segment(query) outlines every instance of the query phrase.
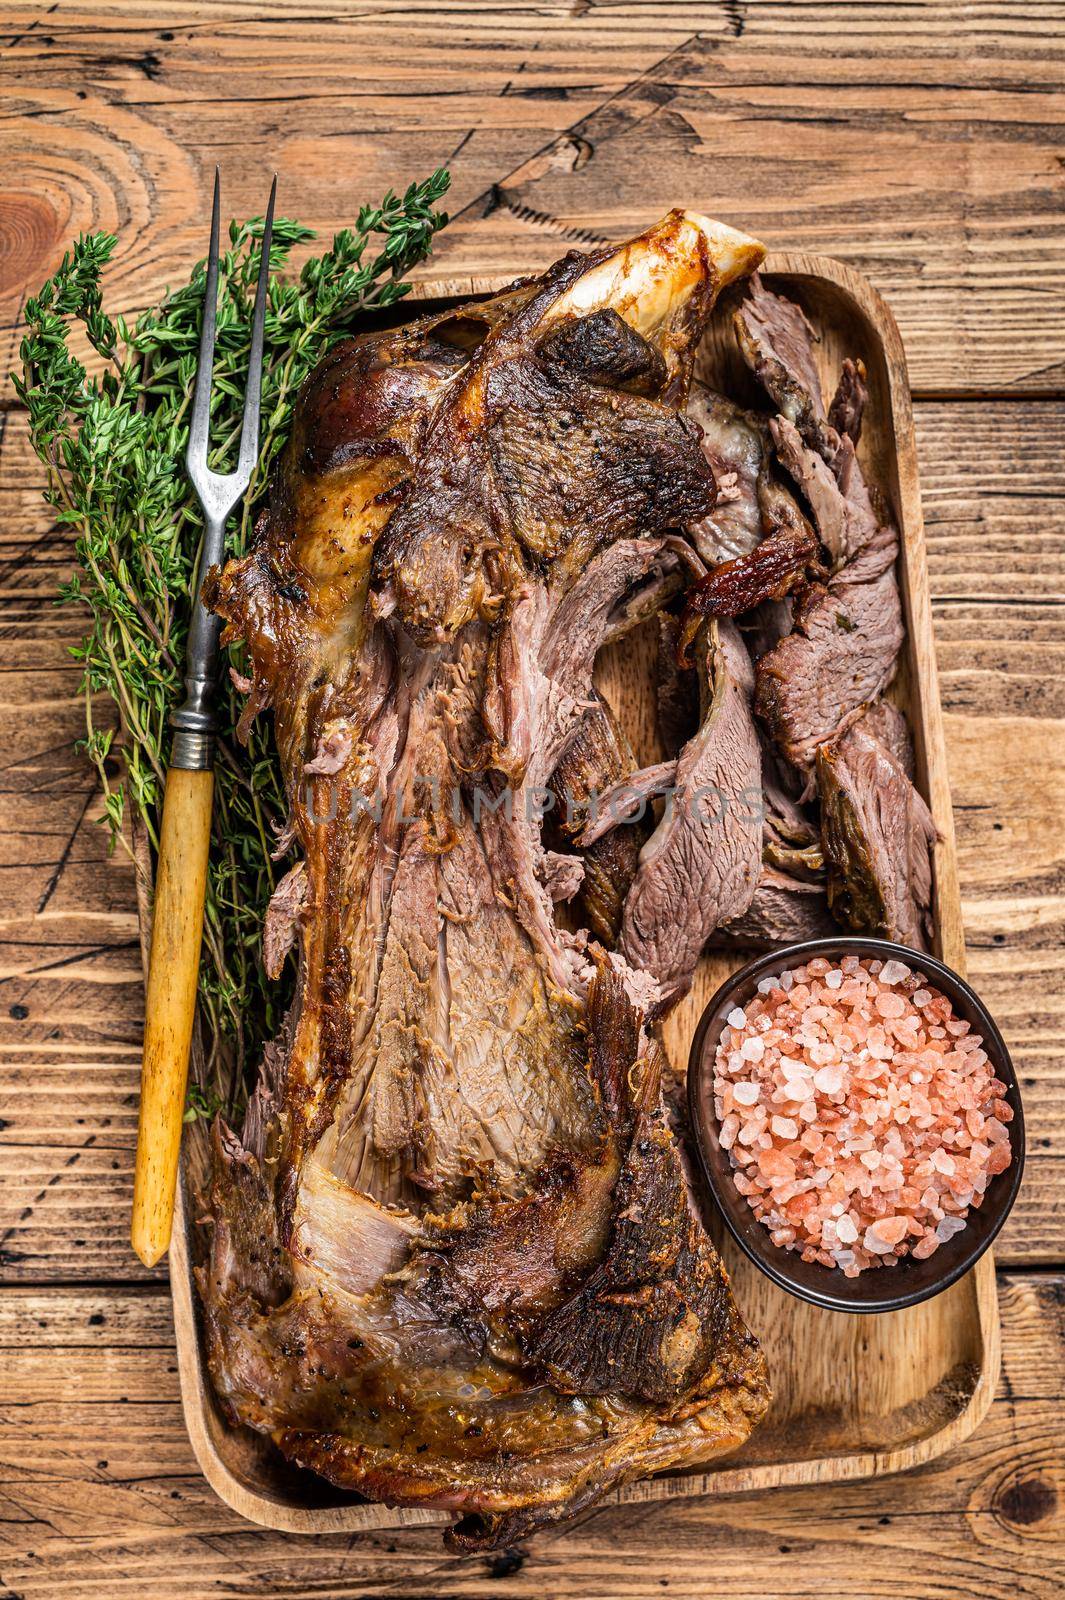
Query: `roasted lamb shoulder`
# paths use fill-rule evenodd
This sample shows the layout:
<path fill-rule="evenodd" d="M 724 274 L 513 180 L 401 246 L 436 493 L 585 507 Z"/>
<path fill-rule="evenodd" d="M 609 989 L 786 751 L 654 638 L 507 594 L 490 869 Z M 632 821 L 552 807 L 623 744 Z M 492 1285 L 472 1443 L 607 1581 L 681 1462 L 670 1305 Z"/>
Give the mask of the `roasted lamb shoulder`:
<path fill-rule="evenodd" d="M 711 509 L 716 488 L 695 427 L 681 416 L 694 351 L 719 288 L 758 264 L 760 246 L 705 219 L 677 212 L 627 245 L 565 260 L 497 299 L 340 345 L 302 394 L 290 445 L 252 551 L 213 582 L 213 602 L 248 648 L 254 673 L 245 716 L 271 706 L 303 869 L 285 882 L 272 933 L 295 938 L 300 973 L 294 1009 L 267 1058 L 240 1137 L 219 1124 L 203 1212 L 208 1246 L 199 1277 L 212 1382 L 230 1417 L 270 1435 L 287 1457 L 372 1498 L 452 1511 L 454 1545 L 490 1547 L 567 1516 L 633 1475 L 700 1462 L 743 1441 L 768 1404 L 765 1370 L 692 1199 L 660 1090 L 661 1054 L 640 1013 L 663 998 L 658 979 L 557 924 L 552 895 L 575 874 L 545 849 L 539 824 L 552 777 L 596 701 L 592 676 L 598 646 L 672 591 L 670 538 Z M 655 941 L 649 901 L 639 941 Z"/>

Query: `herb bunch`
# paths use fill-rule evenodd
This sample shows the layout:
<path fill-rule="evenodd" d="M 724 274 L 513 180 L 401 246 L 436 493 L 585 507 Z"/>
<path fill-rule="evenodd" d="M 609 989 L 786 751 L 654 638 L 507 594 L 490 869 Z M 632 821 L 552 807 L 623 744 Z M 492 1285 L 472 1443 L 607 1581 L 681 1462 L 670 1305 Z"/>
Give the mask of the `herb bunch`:
<path fill-rule="evenodd" d="M 132 322 L 104 311 L 100 281 L 117 242 L 111 234 L 82 235 L 37 296 L 28 302 L 17 390 L 28 410 L 33 447 L 47 470 L 46 497 L 60 525 L 73 531 L 77 570 L 58 598 L 88 611 L 87 632 L 72 654 L 82 663 L 86 726 L 83 748 L 98 773 L 111 840 L 129 848 L 128 823 L 138 821 L 155 851 L 169 748 L 168 712 L 183 692 L 184 655 L 203 516 L 183 469 L 205 287 L 205 262 L 196 265 L 189 282 Z M 241 698 L 226 676 L 218 691 L 222 730 L 217 745 L 215 804 L 200 983 L 207 1077 L 190 1092 L 190 1117 L 235 1104 L 264 1041 L 276 1032 L 290 991 L 265 981 L 260 953 L 263 914 L 280 870 L 271 857 L 285 822 L 286 804 L 269 724 L 256 724 L 245 751 L 234 742 Z M 227 529 L 230 553 L 244 552 L 271 468 L 287 437 L 295 397 L 305 377 L 363 310 L 390 306 L 409 290 L 403 276 L 430 252 L 434 235 L 448 220 L 436 206 L 450 184 L 446 170 L 360 211 L 355 227 L 338 232 L 329 251 L 306 261 L 296 278 L 283 276 L 292 250 L 314 239 L 314 231 L 286 218 L 274 221 L 265 330 L 259 459 L 242 507 Z M 213 470 L 230 470 L 239 438 L 264 219 L 232 224 L 220 265 L 209 462 Z M 108 695 L 118 711 L 118 731 L 97 721 L 98 696 Z M 92 348 L 92 375 L 72 350 L 72 334 Z"/>

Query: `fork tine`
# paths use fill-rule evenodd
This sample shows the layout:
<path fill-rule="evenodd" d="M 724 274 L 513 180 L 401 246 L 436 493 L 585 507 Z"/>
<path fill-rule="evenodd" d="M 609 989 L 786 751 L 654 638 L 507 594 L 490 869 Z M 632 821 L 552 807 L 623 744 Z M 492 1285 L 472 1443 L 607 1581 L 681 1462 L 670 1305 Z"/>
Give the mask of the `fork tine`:
<path fill-rule="evenodd" d="M 219 255 L 220 186 L 219 169 L 216 165 L 210 247 L 208 255 L 205 292 L 198 360 L 186 460 L 190 470 L 207 466 L 213 360 L 215 342 L 216 308 Z"/>
<path fill-rule="evenodd" d="M 249 480 L 258 449 L 263 344 L 273 219 L 277 181 L 276 173 L 271 188 L 263 231 L 261 257 L 253 319 L 247 384 L 245 398 L 237 475 Z"/>

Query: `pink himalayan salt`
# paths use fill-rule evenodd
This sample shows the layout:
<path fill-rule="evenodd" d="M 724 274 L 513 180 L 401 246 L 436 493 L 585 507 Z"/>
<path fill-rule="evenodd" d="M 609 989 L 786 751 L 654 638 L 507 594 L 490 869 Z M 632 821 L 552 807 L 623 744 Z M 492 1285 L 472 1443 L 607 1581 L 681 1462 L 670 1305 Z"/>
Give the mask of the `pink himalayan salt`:
<path fill-rule="evenodd" d="M 970 1205 L 979 1205 L 990 1178 L 1009 1167 L 1012 1157 L 1007 1126 L 1012 1117 L 1002 1082 L 994 1078 L 980 1038 L 953 1011 L 949 1000 L 901 962 L 873 963 L 848 956 L 836 966 L 821 957 L 763 984 L 751 1003 L 730 1013 L 716 1054 L 714 1086 L 722 1147 L 730 1151 L 736 1185 L 778 1245 L 853 1277 L 871 1266 L 894 1265 L 906 1254 L 923 1261 L 964 1226 Z"/>

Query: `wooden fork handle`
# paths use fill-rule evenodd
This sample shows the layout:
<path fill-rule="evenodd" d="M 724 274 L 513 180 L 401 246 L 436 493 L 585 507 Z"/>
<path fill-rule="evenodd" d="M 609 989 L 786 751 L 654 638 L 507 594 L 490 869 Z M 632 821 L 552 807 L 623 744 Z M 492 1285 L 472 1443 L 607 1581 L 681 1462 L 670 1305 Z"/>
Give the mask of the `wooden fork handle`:
<path fill-rule="evenodd" d="M 153 1266 L 167 1250 L 170 1241 L 187 1082 L 189 1054 L 196 1002 L 213 799 L 213 771 L 170 768 L 166 783 L 153 913 L 131 1235 L 132 1248 L 147 1266 Z"/>

